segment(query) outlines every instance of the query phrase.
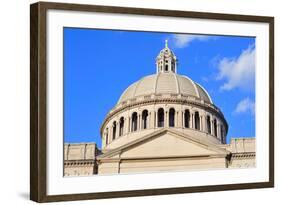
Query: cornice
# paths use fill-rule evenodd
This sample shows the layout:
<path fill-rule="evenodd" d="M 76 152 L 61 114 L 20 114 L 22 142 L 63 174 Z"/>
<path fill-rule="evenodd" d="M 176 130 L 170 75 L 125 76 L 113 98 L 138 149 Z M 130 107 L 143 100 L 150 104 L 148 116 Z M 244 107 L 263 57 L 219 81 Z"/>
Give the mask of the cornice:
<path fill-rule="evenodd" d="M 94 165 L 96 162 L 96 160 L 86 160 L 82 159 L 80 160 L 65 160 L 64 162 L 64 166 L 81 166 Z"/>
<path fill-rule="evenodd" d="M 250 158 L 254 158 L 256 157 L 256 153 L 254 152 L 243 152 L 241 153 L 232 153 L 231 159 L 233 160 L 234 159 L 239 159 Z"/>

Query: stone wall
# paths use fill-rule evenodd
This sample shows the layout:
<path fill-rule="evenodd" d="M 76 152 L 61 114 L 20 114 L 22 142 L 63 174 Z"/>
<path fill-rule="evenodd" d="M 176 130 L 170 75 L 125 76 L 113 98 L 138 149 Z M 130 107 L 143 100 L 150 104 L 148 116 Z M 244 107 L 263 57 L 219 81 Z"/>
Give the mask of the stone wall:
<path fill-rule="evenodd" d="M 90 175 L 97 174 L 97 166 L 96 157 L 99 153 L 99 151 L 96 144 L 94 143 L 75 143 L 71 144 L 67 143 L 64 146 L 64 176 L 71 176 Z"/>
<path fill-rule="evenodd" d="M 256 147 L 255 138 L 232 138 L 230 144 L 228 144 L 227 149 L 232 152 L 231 153 L 231 157 L 229 163 L 229 168 L 246 168 L 255 167 L 256 165 Z"/>
<path fill-rule="evenodd" d="M 219 146 L 231 152 L 227 158 L 210 158 L 194 159 L 191 161 L 183 161 L 177 160 L 172 162 L 168 160 L 154 161 L 153 160 L 144 162 L 143 166 L 137 167 L 133 162 L 133 165 L 130 161 L 122 160 L 121 164 L 119 159 L 112 160 L 111 164 L 107 163 L 100 167 L 102 169 L 102 173 L 106 173 L 110 174 L 115 173 L 138 172 L 145 171 L 154 171 L 155 166 L 161 167 L 165 170 L 186 170 L 223 168 L 246 168 L 255 167 L 256 163 L 255 154 L 256 147 L 255 142 L 255 138 L 232 138 L 229 144 L 223 144 Z M 81 176 L 98 174 L 98 163 L 97 156 L 102 153 L 98 149 L 95 143 L 80 143 L 76 144 L 64 144 L 64 176 Z M 171 167 L 171 169 L 167 169 L 167 167 Z M 141 166 L 141 163 L 137 164 Z"/>

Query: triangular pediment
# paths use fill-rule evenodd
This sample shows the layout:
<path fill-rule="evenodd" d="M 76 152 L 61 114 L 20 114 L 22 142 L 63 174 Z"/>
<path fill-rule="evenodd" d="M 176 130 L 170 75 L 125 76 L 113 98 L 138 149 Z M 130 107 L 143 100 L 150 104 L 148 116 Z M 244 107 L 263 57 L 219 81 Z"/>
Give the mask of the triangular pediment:
<path fill-rule="evenodd" d="M 157 131 L 151 134 L 145 136 L 139 139 L 122 146 L 116 149 L 110 151 L 98 157 L 99 159 L 108 158 L 142 158 L 165 157 L 181 157 L 204 156 L 221 155 L 225 155 L 229 153 L 225 149 L 221 148 L 217 145 L 206 142 L 200 141 L 193 137 L 177 131 L 169 129 L 162 129 L 164 130 Z"/>

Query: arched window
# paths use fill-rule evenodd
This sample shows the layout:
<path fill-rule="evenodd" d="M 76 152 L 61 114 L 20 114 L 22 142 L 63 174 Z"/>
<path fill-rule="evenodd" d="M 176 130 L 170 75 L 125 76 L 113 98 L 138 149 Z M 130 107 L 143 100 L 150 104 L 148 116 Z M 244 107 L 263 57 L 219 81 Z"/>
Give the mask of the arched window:
<path fill-rule="evenodd" d="M 165 71 L 168 71 L 168 65 L 166 63 L 165 67 Z"/>
<path fill-rule="evenodd" d="M 114 121 L 113 124 L 113 132 L 112 139 L 114 140 L 116 137 L 116 121 Z"/>
<path fill-rule="evenodd" d="M 194 118 L 195 122 L 195 129 L 200 130 L 200 121 L 199 112 L 197 111 L 196 110 Z"/>
<path fill-rule="evenodd" d="M 210 135 L 211 133 L 211 123 L 210 116 L 207 116 L 207 131 Z"/>
<path fill-rule="evenodd" d="M 119 123 L 119 136 L 122 136 L 123 135 L 124 127 L 124 117 L 121 117 Z"/>
<path fill-rule="evenodd" d="M 221 142 L 224 143 L 224 129 L 222 125 L 221 128 Z"/>
<path fill-rule="evenodd" d="M 147 122 L 148 115 L 148 111 L 147 110 L 143 110 L 142 115 L 142 127 L 143 129 L 147 129 L 148 125 L 147 127 L 148 121 Z"/>
<path fill-rule="evenodd" d="M 157 115 L 158 119 L 157 125 L 159 126 L 157 127 L 164 127 L 164 109 L 162 108 L 161 107 L 158 111 Z"/>
<path fill-rule="evenodd" d="M 214 123 L 214 134 L 217 138 L 217 120 L 215 118 Z"/>
<path fill-rule="evenodd" d="M 107 146 L 108 143 L 108 128 L 106 128 L 105 135 L 105 140 Z"/>
<path fill-rule="evenodd" d="M 190 114 L 189 110 L 185 110 L 184 115 L 184 126 L 185 128 L 189 128 L 191 126 L 189 125 L 190 119 Z"/>
<path fill-rule="evenodd" d="M 174 108 L 170 108 L 169 113 L 169 127 L 175 127 L 175 109 Z"/>
<path fill-rule="evenodd" d="M 136 112 L 135 111 L 132 115 L 132 127 L 131 128 L 132 132 L 136 131 L 137 129 L 138 117 Z"/>

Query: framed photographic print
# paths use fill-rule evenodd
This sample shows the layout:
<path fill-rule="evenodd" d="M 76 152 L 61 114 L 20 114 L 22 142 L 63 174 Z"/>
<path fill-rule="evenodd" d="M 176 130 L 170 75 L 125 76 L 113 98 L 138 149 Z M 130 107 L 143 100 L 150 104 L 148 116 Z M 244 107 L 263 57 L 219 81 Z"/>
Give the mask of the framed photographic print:
<path fill-rule="evenodd" d="M 148 9 L 40 2 L 31 5 L 30 34 L 31 89 L 30 192 L 31 201 L 43 202 L 168 194 L 274 187 L 274 17 Z"/>

